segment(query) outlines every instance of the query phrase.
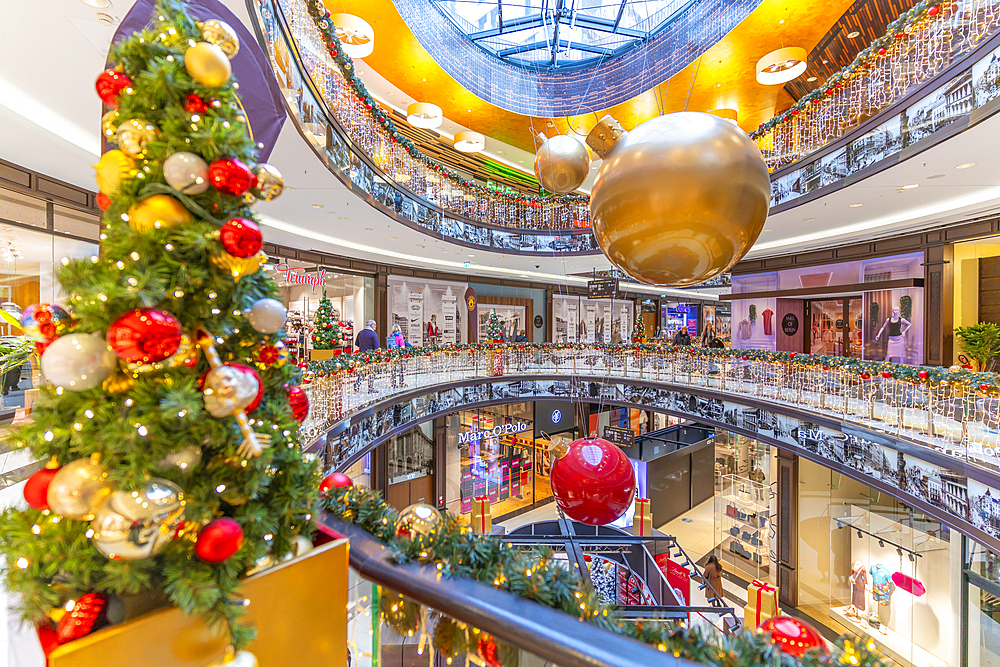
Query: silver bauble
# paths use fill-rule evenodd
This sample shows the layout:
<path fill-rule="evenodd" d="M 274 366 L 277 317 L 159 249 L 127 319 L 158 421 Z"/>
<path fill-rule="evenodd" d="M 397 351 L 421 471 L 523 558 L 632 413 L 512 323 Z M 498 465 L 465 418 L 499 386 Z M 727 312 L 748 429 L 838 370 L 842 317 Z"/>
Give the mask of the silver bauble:
<path fill-rule="evenodd" d="M 163 457 L 158 463 L 160 468 L 168 468 L 175 467 L 184 472 L 188 472 L 200 463 L 202 459 L 202 452 L 199 447 L 192 445 L 170 453 Z"/>
<path fill-rule="evenodd" d="M 200 24 L 203 38 L 208 42 L 220 48 L 229 59 L 235 58 L 239 50 L 239 39 L 237 34 L 233 28 L 223 21 L 216 19 L 209 19 Z"/>
<path fill-rule="evenodd" d="M 591 195 L 592 231 L 604 253 L 613 264 L 641 282 L 653 285 L 678 287 L 699 284 L 728 270 L 748 252 L 763 228 L 770 202 L 770 183 L 767 168 L 757 147 L 740 128 L 714 115 L 696 112 L 679 112 L 653 118 L 627 133 L 610 117 L 604 116 L 588 137 L 588 144 L 604 158 Z"/>
<path fill-rule="evenodd" d="M 544 139 L 536 153 L 534 164 L 535 173 L 544 189 L 557 194 L 569 193 L 582 185 L 588 176 L 590 164 L 590 157 L 586 146 L 574 137 L 567 135 L 558 135 Z"/>
<path fill-rule="evenodd" d="M 83 391 L 98 386 L 113 373 L 117 366 L 117 358 L 102 335 L 98 333 L 68 334 L 58 339 L 46 348 L 41 359 L 41 369 L 46 381 L 72 391 Z"/>
<path fill-rule="evenodd" d="M 61 467 L 53 477 L 48 487 L 46 500 L 51 510 L 63 518 L 80 520 L 89 518 L 112 492 L 112 488 L 108 480 L 107 470 L 96 457 L 75 460 Z"/>
<path fill-rule="evenodd" d="M 202 158 L 191 152 L 180 151 L 172 154 L 164 161 L 163 166 L 164 180 L 173 188 L 184 194 L 193 195 L 205 192 L 209 188 L 208 171 L 208 165 Z"/>
<path fill-rule="evenodd" d="M 136 491 L 116 491 L 98 508 L 91 523 L 94 545 L 103 555 L 115 560 L 135 560 L 147 558 L 157 553 L 171 541 L 183 516 L 186 501 L 182 489 L 165 479 L 149 479 L 143 489 Z"/>
<path fill-rule="evenodd" d="M 256 301 L 250 309 L 245 313 L 252 327 L 258 332 L 268 334 L 276 333 L 284 327 L 287 316 L 287 310 L 281 302 L 272 298 L 266 298 Z"/>

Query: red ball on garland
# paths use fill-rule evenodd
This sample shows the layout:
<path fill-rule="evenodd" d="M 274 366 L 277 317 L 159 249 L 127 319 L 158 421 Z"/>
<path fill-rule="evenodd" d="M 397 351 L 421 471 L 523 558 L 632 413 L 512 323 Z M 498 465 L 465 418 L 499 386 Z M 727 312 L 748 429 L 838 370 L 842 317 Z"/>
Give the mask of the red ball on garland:
<path fill-rule="evenodd" d="M 132 85 L 132 82 L 128 76 L 122 72 L 117 71 L 113 69 L 107 69 L 98 76 L 95 85 L 96 90 L 103 103 L 108 106 L 117 109 L 118 107 L 118 98 L 121 92 Z"/>
<path fill-rule="evenodd" d="M 241 196 L 256 185 L 257 178 L 248 166 L 239 160 L 232 158 L 226 158 L 212 163 L 209 168 L 209 179 L 212 185 L 221 192 L 235 196 Z"/>
<path fill-rule="evenodd" d="M 100 210 L 104 211 L 108 209 L 111 203 L 110 199 L 107 195 L 102 192 L 98 192 L 96 198 L 96 202 Z"/>
<path fill-rule="evenodd" d="M 979 389 L 984 392 L 988 391 L 989 389 L 989 385 L 985 383 L 983 383 L 979 385 Z"/>
<path fill-rule="evenodd" d="M 878 50 L 878 54 L 882 56 L 886 55 L 887 51 L 887 49 L 883 47 Z"/>
<path fill-rule="evenodd" d="M 763 621 L 757 628 L 757 632 L 770 634 L 771 642 L 787 654 L 796 657 L 803 657 L 806 652 L 812 649 L 820 649 L 820 654 L 826 655 L 829 651 L 820 633 L 810 625 L 799 619 L 789 616 L 775 616 Z"/>
<path fill-rule="evenodd" d="M 938 15 L 940 12 L 940 7 L 938 6 L 933 6 L 928 9 L 927 14 L 927 15 L 932 17 Z"/>
<path fill-rule="evenodd" d="M 748 360 L 748 356 L 746 355 L 742 355 L 742 357 L 741 357 L 743 361 L 747 361 Z"/>
<path fill-rule="evenodd" d="M 262 234 L 258 226 L 251 220 L 244 218 L 235 218 L 226 222 L 220 229 L 220 240 L 227 253 L 238 258 L 248 258 L 257 254 L 262 246 Z"/>
<path fill-rule="evenodd" d="M 323 478 L 319 486 L 319 492 L 324 493 L 332 488 L 345 488 L 353 486 L 353 482 L 350 477 L 345 474 L 339 472 L 335 472 Z"/>
<path fill-rule="evenodd" d="M 797 354 L 796 352 L 791 352 L 790 354 L 790 358 L 795 358 Z"/>
<path fill-rule="evenodd" d="M 887 371 L 883 371 L 881 374 L 883 378 L 890 379 L 892 376 L 891 372 Z"/>
<path fill-rule="evenodd" d="M 628 508 L 633 498 L 636 486 L 635 474 L 630 462 L 622 450 L 611 442 L 598 438 L 583 438 L 570 443 L 566 454 L 558 459 L 551 468 L 550 479 L 552 491 L 558 506 L 568 516 L 587 525 L 602 525 L 618 519 Z"/>
<path fill-rule="evenodd" d="M 179 348 L 183 332 L 181 324 L 173 314 L 163 310 L 147 308 L 145 309 L 134 309 L 121 315 L 108 328 L 107 341 L 118 357 L 129 363 L 149 364 L 164 360 L 173 355 Z"/>
<path fill-rule="evenodd" d="M 308 415 L 309 409 L 309 400 L 307 395 L 302 388 L 296 385 L 287 385 L 289 407 L 291 409 L 293 418 L 300 423 L 304 421 Z"/>
<path fill-rule="evenodd" d="M 56 641 L 61 644 L 69 642 L 87 635 L 94 631 L 110 624 L 107 619 L 106 610 L 109 600 L 105 594 L 91 592 L 83 595 L 75 601 L 73 608 L 62 617 L 56 627 Z"/>
<path fill-rule="evenodd" d="M 37 471 L 28 478 L 23 489 L 23 494 L 26 501 L 32 508 L 39 510 L 49 509 L 47 498 L 47 494 L 49 486 L 53 478 L 59 470 L 58 466 L 51 468 L 45 468 Z"/>
<path fill-rule="evenodd" d="M 861 372 L 860 377 L 862 380 L 866 380 L 870 379 L 870 375 L 867 373 L 862 373 Z"/>
<path fill-rule="evenodd" d="M 209 563 L 218 563 L 227 559 L 237 552 L 243 543 L 244 535 L 241 527 L 237 521 L 228 517 L 221 517 L 210 522 L 202 528 L 198 535 L 195 547 L 195 554 L 202 560 Z"/>
<path fill-rule="evenodd" d="M 208 112 L 210 107 L 201 97 L 196 94 L 192 93 L 185 98 L 185 108 L 188 113 L 197 114 Z"/>
<path fill-rule="evenodd" d="M 920 379 L 926 379 L 929 377 L 929 373 L 925 370 L 919 370 L 917 374 Z"/>

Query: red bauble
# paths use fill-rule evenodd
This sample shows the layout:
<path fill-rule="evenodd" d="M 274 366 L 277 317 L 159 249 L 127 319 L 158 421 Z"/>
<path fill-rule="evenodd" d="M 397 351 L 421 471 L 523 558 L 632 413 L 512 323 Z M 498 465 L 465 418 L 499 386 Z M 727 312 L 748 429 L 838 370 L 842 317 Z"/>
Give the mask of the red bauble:
<path fill-rule="evenodd" d="M 185 107 L 187 112 L 192 114 L 199 113 L 197 114 L 208 112 L 210 107 L 201 97 L 196 94 L 192 93 L 185 98 Z"/>
<path fill-rule="evenodd" d="M 257 383 L 257 392 L 256 396 L 250 404 L 245 408 L 244 413 L 250 415 L 260 404 L 264 394 L 264 384 L 258 371 L 251 366 L 239 363 L 230 363 L 229 366 L 236 368 L 252 376 Z"/>
<path fill-rule="evenodd" d="M 237 552 L 242 545 L 244 537 L 242 529 L 238 522 L 228 517 L 223 517 L 212 521 L 202 528 L 198 535 L 195 547 L 195 554 L 202 560 L 209 563 L 218 563 L 227 559 Z"/>
<path fill-rule="evenodd" d="M 252 221 L 245 218 L 236 218 L 228 221 L 220 228 L 220 239 L 223 246 L 230 255 L 239 258 L 248 258 L 257 254 L 262 246 L 262 234 L 258 226 Z"/>
<path fill-rule="evenodd" d="M 221 192 L 235 196 L 241 196 L 256 185 L 256 177 L 248 166 L 239 160 L 232 158 L 226 158 L 212 163 L 209 168 L 209 178 L 212 185 Z"/>
<path fill-rule="evenodd" d="M 741 357 L 743 361 L 747 361 L 748 360 L 748 356 L 746 355 L 742 355 L 742 357 Z"/>
<path fill-rule="evenodd" d="M 886 55 L 887 51 L 887 49 L 883 47 L 883 48 L 878 49 L 878 54 L 882 56 Z"/>
<path fill-rule="evenodd" d="M 118 357 L 129 363 L 138 363 L 147 364 L 161 361 L 173 355 L 179 348 L 183 332 L 181 324 L 176 317 L 167 311 L 147 308 L 129 311 L 123 314 L 108 327 L 107 341 Z"/>
<path fill-rule="evenodd" d="M 47 498 L 47 492 L 52 479 L 59 470 L 59 468 L 44 468 L 31 475 L 25 484 L 23 491 L 24 498 L 31 507 L 38 510 L 42 510 L 49 509 Z"/>
<path fill-rule="evenodd" d="M 103 211 L 107 210 L 111 204 L 111 200 L 107 195 L 102 192 L 98 192 L 96 198 L 96 202 L 99 208 Z"/>
<path fill-rule="evenodd" d="M 984 392 L 988 391 L 989 387 L 989 385 L 985 383 L 983 383 L 979 385 L 979 389 Z"/>
<path fill-rule="evenodd" d="M 927 14 L 927 15 L 932 17 L 937 15 L 940 11 L 940 7 L 938 6 L 933 6 L 928 9 Z"/>
<path fill-rule="evenodd" d="M 867 373 L 862 373 L 861 372 L 860 377 L 862 380 L 866 380 L 870 379 L 870 375 Z"/>
<path fill-rule="evenodd" d="M 881 374 L 883 378 L 890 379 L 892 376 L 891 372 L 887 371 L 883 371 Z"/>
<path fill-rule="evenodd" d="M 97 93 L 105 105 L 117 109 L 118 107 L 118 97 L 122 91 L 132 85 L 130 78 L 124 73 L 112 69 L 108 69 L 101 73 L 97 78 L 95 86 Z"/>
<path fill-rule="evenodd" d="M 821 654 L 825 654 L 829 652 L 821 635 L 815 628 L 801 620 L 790 616 L 775 616 L 763 621 L 757 628 L 759 632 L 770 634 L 772 643 L 778 646 L 784 653 L 796 657 L 802 657 L 808 650 L 818 648 Z"/>
<path fill-rule="evenodd" d="M 67 612 L 60 620 L 56 629 L 56 641 L 61 644 L 66 643 L 84 636 L 108 624 L 105 610 L 108 603 L 108 597 L 99 593 L 86 593 L 76 600 L 71 611 Z"/>
<path fill-rule="evenodd" d="M 790 358 L 795 358 L 797 354 L 796 352 L 791 352 L 790 354 Z"/>
<path fill-rule="evenodd" d="M 919 370 L 917 374 L 920 379 L 926 379 L 929 377 L 929 373 L 925 370 Z"/>
<path fill-rule="evenodd" d="M 335 472 L 323 478 L 319 487 L 320 492 L 323 493 L 332 488 L 343 488 L 352 487 L 353 483 L 350 477 L 342 473 Z"/>
<path fill-rule="evenodd" d="M 308 415 L 309 409 L 309 400 L 307 395 L 302 388 L 296 385 L 287 385 L 289 405 L 294 419 L 301 423 L 305 420 Z"/>
<path fill-rule="evenodd" d="M 596 438 L 583 438 L 570 443 L 567 453 L 552 466 L 550 481 L 553 494 L 560 509 L 572 519 L 588 525 L 602 525 L 618 519 L 628 508 L 632 501 L 636 486 L 635 473 L 629 460 L 621 449 L 607 440 Z"/>

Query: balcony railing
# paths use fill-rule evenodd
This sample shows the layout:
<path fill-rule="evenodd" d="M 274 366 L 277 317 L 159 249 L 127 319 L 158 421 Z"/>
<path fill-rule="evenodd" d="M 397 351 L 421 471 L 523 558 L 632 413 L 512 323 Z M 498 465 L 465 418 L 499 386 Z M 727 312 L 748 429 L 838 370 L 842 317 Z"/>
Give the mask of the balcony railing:
<path fill-rule="evenodd" d="M 485 192 L 442 177 L 437 171 L 410 156 L 372 116 L 363 101 L 359 100 L 330 57 L 313 18 L 308 14 L 305 0 L 247 0 L 261 42 L 270 59 L 291 116 L 313 149 L 332 171 L 345 177 L 354 188 L 386 208 L 388 213 L 421 230 L 471 245 L 491 247 L 507 252 L 574 253 L 599 252 L 590 232 L 589 203 L 583 200 L 570 201 Z"/>

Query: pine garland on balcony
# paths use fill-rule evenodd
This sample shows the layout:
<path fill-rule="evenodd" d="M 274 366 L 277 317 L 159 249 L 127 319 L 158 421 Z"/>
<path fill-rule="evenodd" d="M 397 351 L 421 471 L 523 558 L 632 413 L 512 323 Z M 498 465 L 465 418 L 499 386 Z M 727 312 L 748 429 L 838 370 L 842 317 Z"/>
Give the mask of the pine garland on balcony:
<path fill-rule="evenodd" d="M 873 644 L 844 636 L 836 641 L 837 650 L 826 656 L 811 654 L 795 659 L 773 645 L 768 636 L 749 630 L 721 637 L 705 635 L 697 627 L 689 630 L 658 621 L 627 622 L 615 618 L 612 607 L 601 603 L 596 593 L 585 589 L 577 573 L 555 562 L 551 550 L 545 549 L 529 552 L 504 547 L 502 540 L 473 533 L 448 512 L 443 512 L 444 527 L 435 538 L 397 539 L 395 535 L 396 511 L 385 503 L 377 491 L 361 487 L 330 488 L 321 500 L 322 507 L 334 517 L 360 527 L 389 547 L 398 563 L 425 562 L 436 566 L 444 577 L 472 579 L 573 616 L 600 629 L 636 639 L 682 659 L 722 667 L 745 667 L 768 665 L 776 667 L 850 665 L 854 667 L 880 667 L 884 665 Z M 432 646 L 452 662 L 490 646 L 500 658 L 500 664 L 511 664 L 502 658 L 514 651 L 481 631 L 441 615 L 430 638 Z M 393 591 L 384 591 L 379 603 L 380 616 L 402 636 L 414 636 L 425 630 L 422 619 L 437 612 L 423 610 L 419 604 Z"/>

